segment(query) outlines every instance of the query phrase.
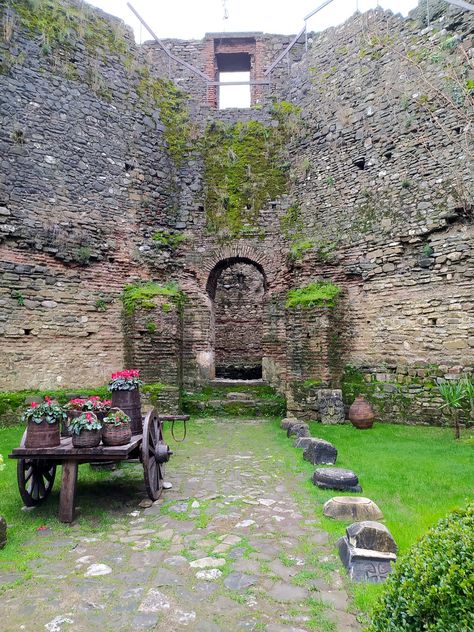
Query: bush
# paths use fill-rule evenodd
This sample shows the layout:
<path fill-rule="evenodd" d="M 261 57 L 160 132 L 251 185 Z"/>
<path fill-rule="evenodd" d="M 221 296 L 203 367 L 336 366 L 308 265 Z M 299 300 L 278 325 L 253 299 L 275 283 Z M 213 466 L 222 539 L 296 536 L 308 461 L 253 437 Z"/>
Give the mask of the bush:
<path fill-rule="evenodd" d="M 474 628 L 474 503 L 461 510 L 457 510 L 438 522 L 396 565 L 395 571 L 387 580 L 386 589 L 374 610 L 371 624 L 366 632 L 417 631 L 444 632 L 466 632 Z"/>

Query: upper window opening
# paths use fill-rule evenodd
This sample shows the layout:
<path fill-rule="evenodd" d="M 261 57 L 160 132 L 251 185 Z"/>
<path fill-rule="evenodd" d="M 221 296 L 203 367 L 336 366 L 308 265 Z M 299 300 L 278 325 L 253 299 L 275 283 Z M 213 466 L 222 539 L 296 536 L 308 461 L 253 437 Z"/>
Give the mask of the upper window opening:
<path fill-rule="evenodd" d="M 250 76 L 251 64 L 251 58 L 249 53 L 222 53 L 216 55 L 217 66 L 218 70 L 218 81 L 222 83 L 234 83 L 243 82 L 247 85 L 221 85 L 219 88 L 219 109 L 234 108 L 249 108 L 251 104 Z"/>

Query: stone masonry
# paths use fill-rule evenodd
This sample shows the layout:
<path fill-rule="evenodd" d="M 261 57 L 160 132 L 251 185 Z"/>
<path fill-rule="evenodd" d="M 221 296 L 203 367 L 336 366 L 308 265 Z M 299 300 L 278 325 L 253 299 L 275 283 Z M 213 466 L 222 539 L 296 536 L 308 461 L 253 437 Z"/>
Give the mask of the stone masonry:
<path fill-rule="evenodd" d="M 122 22 L 78 1 L 54 0 L 55 13 L 48 3 L 41 3 L 35 16 L 22 0 L 0 0 L 3 28 L 0 35 L 0 246 L 2 273 L 0 280 L 1 389 L 98 386 L 126 362 L 140 363 L 148 378 L 193 389 L 212 378 L 222 357 L 233 352 L 221 309 L 219 284 L 237 276 L 240 266 L 251 267 L 264 283 L 261 311 L 248 305 L 239 354 L 261 358 L 264 378 L 287 395 L 289 410 L 307 417 L 317 415 L 317 388 L 341 388 L 348 404 L 357 390 L 370 389 L 380 418 L 395 421 L 437 423 L 440 419 L 437 380 L 473 372 L 471 156 L 469 146 L 472 69 L 472 14 L 448 7 L 427 28 L 417 13 L 407 20 L 380 10 L 356 15 L 341 26 L 310 36 L 308 51 L 301 41 L 272 73 L 272 87 L 253 87 L 254 107 L 247 110 L 216 110 L 216 93 L 150 42 L 138 48 Z M 172 53 L 206 72 L 219 71 L 220 55 L 251 55 L 251 76 L 258 81 L 292 37 L 254 34 L 208 34 L 201 42 L 166 41 Z M 121 294 L 126 285 L 151 280 L 159 283 L 176 282 L 187 297 L 182 313 L 138 313 L 133 327 L 122 318 Z M 233 183 L 246 133 L 260 140 L 260 158 L 268 160 L 270 176 L 285 180 L 277 195 L 264 195 L 258 206 L 228 207 L 244 188 L 249 200 L 258 199 L 259 163 L 242 165 L 241 182 Z M 321 280 L 335 282 L 342 290 L 336 305 L 286 308 L 287 291 Z M 209 156 L 203 148 L 216 128 L 234 143 L 225 159 L 231 165 L 220 181 L 209 176 Z M 224 228 L 213 225 L 209 199 L 221 200 L 216 212 Z M 277 132 L 275 156 L 261 139 Z M 251 160 L 253 147 L 246 147 L 246 162 Z M 67 27 L 68 38 L 56 36 Z"/>

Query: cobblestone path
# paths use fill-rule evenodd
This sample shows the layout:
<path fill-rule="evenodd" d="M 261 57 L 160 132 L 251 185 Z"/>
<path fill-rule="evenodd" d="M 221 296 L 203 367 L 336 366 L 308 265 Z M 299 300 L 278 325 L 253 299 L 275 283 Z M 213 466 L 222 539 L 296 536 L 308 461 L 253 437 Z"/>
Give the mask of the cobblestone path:
<path fill-rule="evenodd" d="M 109 475 L 119 481 L 121 476 L 135 476 L 136 487 L 123 514 L 114 514 L 107 532 L 91 534 L 74 525 L 66 538 L 55 538 L 53 533 L 37 534 L 35 546 L 41 546 L 41 556 L 31 562 L 31 577 L 2 595 L 0 630 L 99 632 L 140 630 L 222 632 L 262 630 L 273 632 L 360 630 L 354 614 L 347 612 L 348 601 L 342 569 L 325 532 L 319 526 L 320 507 L 314 507 L 305 484 L 307 477 L 297 465 L 301 457 L 272 420 L 246 421 L 229 419 L 220 421 L 192 421 L 186 442 L 178 445 L 167 470 L 167 479 L 173 483 L 173 489 L 165 492 L 164 497 L 148 508 L 138 507 L 145 495 L 140 464 L 126 464 Z"/>

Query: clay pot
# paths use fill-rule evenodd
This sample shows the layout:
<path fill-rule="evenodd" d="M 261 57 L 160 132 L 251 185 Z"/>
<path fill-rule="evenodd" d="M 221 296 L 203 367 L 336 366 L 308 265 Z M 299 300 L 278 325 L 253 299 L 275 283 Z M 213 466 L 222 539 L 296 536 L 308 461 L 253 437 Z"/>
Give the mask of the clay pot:
<path fill-rule="evenodd" d="M 371 404 L 367 401 L 363 395 L 356 397 L 356 398 L 350 407 L 348 415 L 349 419 L 354 426 L 359 429 L 368 429 L 372 427 L 374 422 L 374 413 Z"/>
<path fill-rule="evenodd" d="M 29 421 L 27 427 L 27 431 L 25 443 L 25 448 L 46 448 L 55 447 L 60 445 L 60 426 L 58 422 L 49 425 L 44 419 L 39 425 L 33 421 Z"/>
<path fill-rule="evenodd" d="M 118 390 L 112 391 L 112 407 L 121 409 L 131 420 L 131 428 L 132 434 L 141 434 L 143 430 L 142 426 L 141 405 L 139 388 L 131 390 Z"/>

